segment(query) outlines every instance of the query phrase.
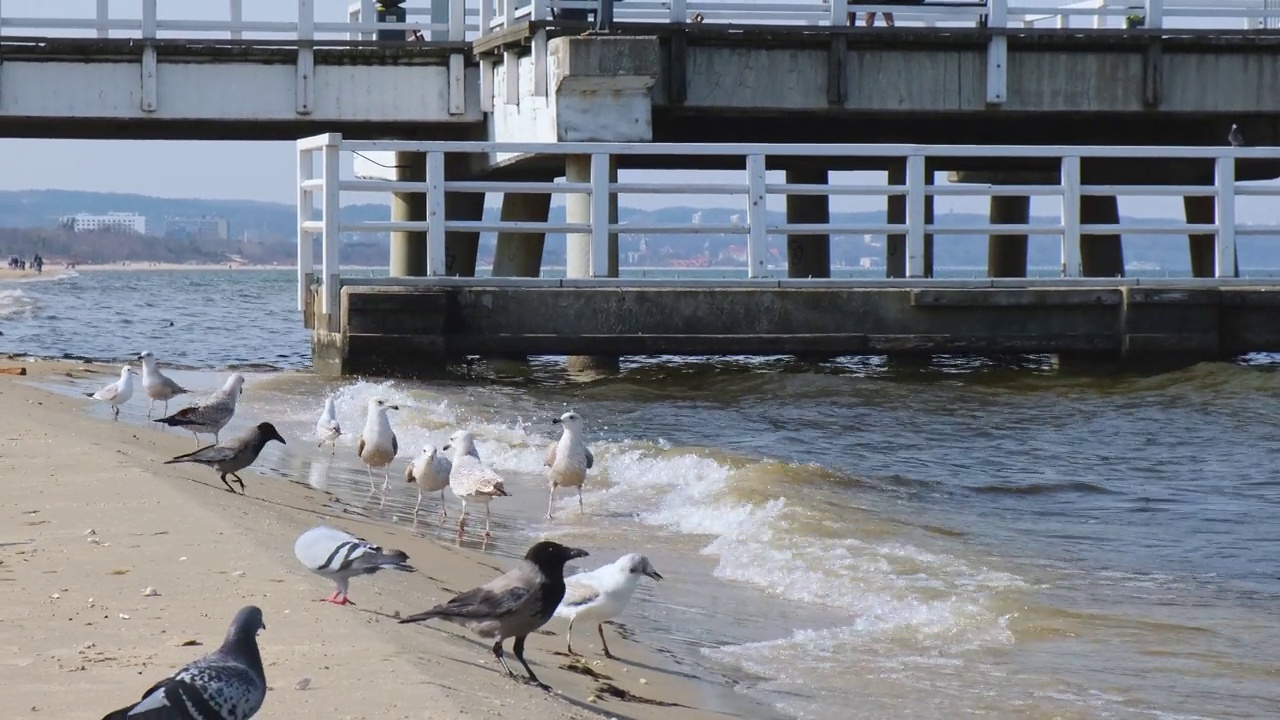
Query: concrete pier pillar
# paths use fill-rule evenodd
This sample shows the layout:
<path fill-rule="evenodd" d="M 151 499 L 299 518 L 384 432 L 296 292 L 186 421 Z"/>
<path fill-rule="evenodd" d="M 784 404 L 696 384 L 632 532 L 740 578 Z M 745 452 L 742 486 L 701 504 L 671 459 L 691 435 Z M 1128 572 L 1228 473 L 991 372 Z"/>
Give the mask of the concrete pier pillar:
<path fill-rule="evenodd" d="M 499 232 L 497 236 L 493 272 L 493 277 L 522 277 L 535 278 L 540 276 L 546 233 Z M 544 222 L 548 221 L 551 198 L 550 193 L 505 193 L 502 201 L 501 220 L 505 222 Z"/>
<path fill-rule="evenodd" d="M 584 278 L 590 275 L 590 257 L 591 235 L 586 233 L 568 233 L 566 237 L 566 278 Z M 619 357 L 614 356 L 568 356 L 567 367 L 571 372 L 584 373 L 612 373 L 618 370 Z M 566 196 L 566 223 L 589 223 L 591 218 L 589 194 L 573 193 Z M 591 157 L 586 155 L 566 155 L 566 181 L 571 183 L 590 182 Z M 618 277 L 618 240 L 616 234 L 611 233 L 608 242 L 608 258 L 607 277 Z M 610 222 L 617 222 L 617 208 L 616 195 L 612 195 L 609 206 Z M 611 180 L 616 180 L 616 167 L 610 167 Z"/>
<path fill-rule="evenodd" d="M 830 235 L 826 233 L 789 236 L 787 242 L 788 278 L 831 278 L 831 258 Z M 826 224 L 830 222 L 829 196 L 816 195 L 788 195 L 786 199 L 786 220 L 788 224 Z M 826 169 L 791 169 L 786 171 L 787 184 L 827 184 L 829 175 Z"/>
<path fill-rule="evenodd" d="M 1028 234 L 1001 235 L 991 234 L 988 241 L 988 277 L 997 278 L 1027 278 L 1028 258 Z M 1028 225 L 1030 217 L 1030 196 L 991 196 L 990 201 L 990 224 L 995 224 Z"/>
<path fill-rule="evenodd" d="M 1082 275 L 1086 277 L 1124 277 L 1124 263 L 1121 234 L 1093 234 L 1081 236 L 1081 255 Z M 1086 196 L 1081 197 L 1080 209 L 1081 217 L 1081 224 L 1119 224 L 1118 199 L 1114 196 Z"/>
<path fill-rule="evenodd" d="M 1216 239 L 1214 234 L 1189 233 L 1188 237 L 1192 278 L 1213 278 L 1216 270 Z M 1216 222 L 1216 205 L 1215 198 L 1211 196 L 1184 196 L 1184 205 L 1185 219 L 1188 224 L 1212 224 Z"/>
<path fill-rule="evenodd" d="M 886 278 L 905 278 L 907 274 L 907 254 L 906 235 L 894 233 L 886 237 Z M 887 224 L 906 223 L 906 196 L 889 196 L 887 204 Z M 932 233 L 926 233 L 924 240 L 924 268 L 926 277 L 934 277 L 934 238 Z M 888 185 L 902 185 L 906 183 L 906 161 L 891 161 L 888 171 Z M 930 224 L 934 222 L 934 204 L 932 196 L 927 196 L 925 202 L 925 223 Z M 933 185 L 932 172 L 926 174 L 926 184 Z"/>
<path fill-rule="evenodd" d="M 480 233 L 467 231 L 447 231 L 445 237 L 446 275 L 460 277 L 475 277 L 476 269 Z M 459 220 L 476 221 L 483 219 L 485 193 L 473 193 L 451 192 L 445 195 L 445 215 L 451 221 Z"/>
<path fill-rule="evenodd" d="M 389 276 L 394 277 L 407 277 L 422 276 L 426 274 L 426 232 L 393 231 L 390 236 Z M 426 221 L 426 193 L 397 192 L 392 194 L 391 205 L 391 221 Z M 426 182 L 426 154 L 419 152 L 395 152 L 396 177 L 397 181 Z"/>

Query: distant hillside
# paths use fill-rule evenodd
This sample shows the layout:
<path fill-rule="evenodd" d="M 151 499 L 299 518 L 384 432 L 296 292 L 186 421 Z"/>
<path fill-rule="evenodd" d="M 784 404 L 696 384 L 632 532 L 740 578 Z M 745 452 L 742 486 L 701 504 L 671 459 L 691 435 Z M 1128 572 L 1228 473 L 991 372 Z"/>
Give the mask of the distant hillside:
<path fill-rule="evenodd" d="M 214 254 L 234 254 L 260 262 L 293 263 L 297 213 L 292 205 L 246 200 L 170 199 L 142 195 L 49 190 L 0 191 L 0 228 L 53 228 L 60 217 L 80 213 L 134 212 L 146 216 L 151 230 L 160 233 L 165 217 L 217 216 L 229 220 L 232 240 L 221 246 L 207 241 L 186 245 L 179 241 L 129 244 L 129 256 L 117 259 L 158 260 L 162 257 L 137 257 L 152 247 L 168 261 L 203 260 Z M 739 236 L 707 235 L 654 235 L 647 238 L 625 234 L 619 239 L 623 266 L 695 263 L 702 257 L 717 265 L 737 264 L 746 238 Z M 1186 236 L 1131 236 L 1124 240 L 1126 262 L 1150 264 L 1170 272 L 1185 272 L 1189 267 Z M 688 223 L 697 212 L 704 223 L 727 224 L 745 211 L 731 208 L 696 208 L 683 206 L 651 210 L 620 207 L 619 216 L 623 223 L 653 225 Z M 935 242 L 937 267 L 982 267 L 986 262 L 988 237 L 974 234 L 940 235 Z M 4 251 L 25 254 L 34 249 L 66 248 L 83 256 L 90 248 L 94 257 L 112 253 L 109 247 L 76 245 L 76 239 L 29 231 L 7 234 Z M 340 262 L 355 265 L 378 265 L 387 263 L 387 234 L 345 234 Z M 883 237 L 833 237 L 832 254 L 835 263 L 856 266 L 863 257 L 883 263 Z M 1241 239 L 1240 261 L 1243 268 L 1280 268 L 1280 243 L 1269 237 Z M 1031 238 L 1029 264 L 1033 266 L 1057 266 L 1060 261 L 1059 241 L 1051 237 Z M 344 217 L 356 220 L 389 219 L 389 206 L 375 204 L 343 206 Z M 885 213 L 881 212 L 832 213 L 832 223 L 883 224 Z M 564 235 L 548 235 L 543 264 L 564 265 Z M 940 223 L 961 227 L 985 224 L 988 220 L 981 214 L 951 214 L 938 217 Z M 481 238 L 480 263 L 491 263 L 495 240 L 491 233 Z M 785 257 L 785 238 L 771 236 L 768 242 L 776 262 Z M 564 221 L 564 208 L 553 208 L 551 221 Z M 770 222 L 785 222 L 782 212 L 770 212 Z M 497 219 L 498 208 L 486 209 L 486 219 Z M 1053 218 L 1037 218 L 1032 222 L 1053 224 Z"/>

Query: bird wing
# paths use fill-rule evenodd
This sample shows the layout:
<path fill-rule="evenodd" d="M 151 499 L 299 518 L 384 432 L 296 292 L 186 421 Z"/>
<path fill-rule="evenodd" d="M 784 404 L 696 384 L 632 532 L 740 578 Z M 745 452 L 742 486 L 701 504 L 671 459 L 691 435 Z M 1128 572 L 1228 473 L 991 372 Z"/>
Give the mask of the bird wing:
<path fill-rule="evenodd" d="M 553 441 L 548 447 L 545 456 L 544 464 L 547 466 L 551 466 L 555 463 L 557 451 L 558 441 Z"/>
<path fill-rule="evenodd" d="M 575 582 L 570 577 L 566 582 L 566 591 L 561 603 L 561 607 L 570 608 L 586 605 L 595 601 L 601 594 L 598 588 L 586 582 L 581 581 Z"/>
<path fill-rule="evenodd" d="M 506 588 L 498 593 L 484 586 L 464 592 L 447 602 L 428 611 L 404 618 L 401 622 L 413 622 L 438 617 L 456 618 L 470 620 L 499 620 L 519 610 L 536 595 L 533 588 L 520 586 Z"/>
<path fill-rule="evenodd" d="M 590 450 L 584 447 L 584 450 L 586 458 L 586 468 L 591 469 L 594 464 L 594 456 Z"/>
<path fill-rule="evenodd" d="M 172 379 L 157 372 L 162 387 L 172 395 L 185 394 L 191 392 Z"/>
<path fill-rule="evenodd" d="M 493 470 L 484 466 L 469 456 L 464 456 L 459 462 L 452 465 L 450 476 L 450 485 L 456 494 L 463 496 L 507 494 L 498 491 L 503 479 Z"/>
<path fill-rule="evenodd" d="M 121 389 L 119 383 L 114 383 L 102 388 L 92 395 L 95 399 L 111 401 L 115 399 L 120 393 Z"/>
<path fill-rule="evenodd" d="M 394 433 L 392 433 L 391 443 L 392 447 L 392 456 L 398 455 L 398 441 Z"/>
<path fill-rule="evenodd" d="M 103 720 L 185 720 L 193 717 L 220 720 L 220 716 L 204 697 L 199 688 L 188 682 L 169 677 L 163 680 L 148 689 L 138 703 L 114 711 L 104 716 Z"/>
<path fill-rule="evenodd" d="M 365 442 L 363 435 L 358 439 L 357 446 L 357 453 L 358 457 L 363 457 L 364 454 Z"/>
<path fill-rule="evenodd" d="M 187 454 L 181 455 L 165 462 L 164 464 L 170 464 L 186 462 L 192 462 L 210 464 L 225 462 L 232 459 L 244 449 L 220 445 L 210 445 Z"/>

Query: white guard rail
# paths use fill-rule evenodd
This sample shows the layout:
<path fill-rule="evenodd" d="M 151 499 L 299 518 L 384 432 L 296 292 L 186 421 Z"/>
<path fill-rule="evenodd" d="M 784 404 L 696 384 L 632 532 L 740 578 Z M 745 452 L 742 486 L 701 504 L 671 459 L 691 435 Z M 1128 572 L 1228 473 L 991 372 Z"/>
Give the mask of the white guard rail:
<path fill-rule="evenodd" d="M 1238 224 L 1236 217 L 1237 196 L 1280 196 L 1278 184 L 1237 185 L 1236 160 L 1280 158 L 1280 147 L 1132 147 L 723 144 L 523 143 L 370 141 L 344 140 L 340 134 L 326 134 L 298 140 L 298 303 L 302 310 L 307 296 L 306 275 L 314 274 L 313 237 L 321 237 L 322 312 L 336 310 L 340 285 L 339 249 L 342 232 L 424 232 L 427 237 L 427 276 L 444 276 L 446 231 L 584 234 L 590 238 L 589 277 L 605 277 L 609 261 L 607 253 L 610 233 L 658 235 L 691 234 L 739 235 L 746 238 L 748 278 L 768 278 L 767 239 L 770 235 L 837 234 L 902 234 L 906 236 L 908 278 L 924 278 L 926 234 L 1050 235 L 1061 238 L 1062 277 L 1077 278 L 1081 275 L 1081 236 L 1116 234 L 1210 234 L 1216 237 L 1216 278 L 1237 277 L 1236 237 L 1280 235 L 1280 224 Z M 566 218 L 566 223 L 456 220 L 444 216 L 446 192 L 489 193 L 514 192 L 588 196 L 589 218 Z M 451 180 L 444 173 L 448 154 L 590 156 L 588 182 L 552 182 Z M 829 197 L 905 197 L 906 222 L 877 224 L 803 224 L 770 222 L 767 215 L 768 198 L 789 195 L 821 195 Z M 609 222 L 610 196 L 621 194 L 665 195 L 679 205 L 681 196 L 736 195 L 742 204 L 741 222 L 726 224 L 685 223 L 644 226 Z M 1159 224 L 1080 224 L 1080 203 L 1084 195 L 1117 196 L 1214 197 L 1215 224 L 1171 222 Z M 956 225 L 925 222 L 926 197 L 955 196 L 984 197 L 1001 196 L 1056 197 L 1060 215 L 1055 223 Z M 1081 160 L 1090 158 L 1149 159 L 1197 159 L 1215 163 L 1215 185 L 1081 185 Z M 874 158 L 905 163 L 905 184 L 793 184 L 768 182 L 766 168 L 770 158 Z M 1059 163 L 1059 184 L 1041 185 L 932 184 L 926 173 L 926 159 L 1046 158 Z M 612 181 L 616 156 L 719 156 L 744 169 L 743 181 L 727 183 L 684 183 L 675 176 L 656 182 Z M 427 211 L 426 221 L 345 221 L 341 213 L 343 193 L 424 193 Z M 342 168 L 350 165 L 350 154 L 382 151 L 425 152 L 427 177 L 424 182 L 342 179 Z"/>

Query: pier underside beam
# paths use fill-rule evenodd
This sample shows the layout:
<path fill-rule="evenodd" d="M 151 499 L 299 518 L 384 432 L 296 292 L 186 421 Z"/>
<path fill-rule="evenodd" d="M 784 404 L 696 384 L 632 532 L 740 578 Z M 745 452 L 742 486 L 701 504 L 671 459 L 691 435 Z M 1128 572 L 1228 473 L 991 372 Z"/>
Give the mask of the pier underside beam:
<path fill-rule="evenodd" d="M 389 276 L 394 277 L 410 277 L 425 276 L 427 271 L 427 248 L 425 232 L 393 231 L 390 236 Z M 391 221 L 426 221 L 426 195 L 422 193 L 398 192 L 391 194 Z M 411 182 L 426 182 L 426 154 L 421 152 L 409 152 L 397 151 L 395 155 L 396 180 Z"/>
<path fill-rule="evenodd" d="M 1216 238 L 1213 233 L 1201 234 L 1192 233 L 1188 235 L 1190 262 L 1192 276 L 1198 278 L 1210 278 L 1214 276 L 1216 267 Z M 1185 219 L 1188 224 L 1214 224 L 1216 220 L 1216 202 L 1213 196 L 1183 196 Z"/>
<path fill-rule="evenodd" d="M 1115 278 L 1124 277 L 1124 261 L 1121 234 L 1091 234 L 1081 236 L 1081 244 L 1080 248 L 1082 275 L 1086 277 Z M 1085 195 L 1080 198 L 1081 224 L 1119 224 L 1120 220 L 1119 214 L 1118 199 L 1114 196 L 1097 196 Z"/>
<path fill-rule="evenodd" d="M 540 276 L 545 243 L 545 233 L 498 232 L 497 236 L 493 272 L 494 277 L 520 277 L 535 278 Z M 503 196 L 500 219 L 504 222 L 547 222 L 549 215 L 551 197 L 550 193 L 507 193 Z"/>
<path fill-rule="evenodd" d="M 886 239 L 886 278 L 907 278 L 907 238 L 905 234 L 889 234 Z M 907 204 L 905 195 L 888 196 L 886 217 L 889 224 L 906 223 Z M 934 272 L 934 235 L 928 232 L 924 237 L 924 277 L 931 278 Z M 907 180 L 906 161 L 893 161 L 888 167 L 888 185 L 905 185 Z M 924 200 L 924 222 L 931 225 L 934 221 L 934 196 L 926 196 Z M 926 172 L 925 185 L 934 185 L 933 171 Z"/>
<path fill-rule="evenodd" d="M 480 232 L 450 230 L 445 234 L 446 275 L 462 277 L 475 277 L 476 271 Z M 445 196 L 445 214 L 451 220 L 478 221 L 483 219 L 485 193 L 448 192 Z"/>
<path fill-rule="evenodd" d="M 790 235 L 787 240 L 787 265 L 789 278 L 829 278 L 831 274 L 831 257 L 830 234 Z M 788 224 L 828 224 L 830 220 L 829 197 L 821 195 L 788 195 L 786 199 L 786 220 Z M 829 172 L 824 169 L 787 169 L 786 174 L 787 184 L 804 184 L 823 185 L 829 182 Z"/>
<path fill-rule="evenodd" d="M 1028 235 L 1024 233 L 1015 235 L 995 234 L 990 235 L 988 241 L 988 277 L 997 278 L 1018 278 L 1027 276 L 1028 260 Z M 990 224 L 1028 225 L 1030 217 L 1030 196 L 991 196 L 990 201 Z"/>
<path fill-rule="evenodd" d="M 592 256 L 592 236 L 585 233 L 567 233 L 566 238 L 566 278 L 591 278 Z M 615 354 L 594 354 L 590 355 L 570 355 L 567 360 L 568 369 L 577 372 L 617 372 L 619 357 Z M 569 194 L 566 199 L 566 222 L 590 224 L 592 199 L 589 194 Z M 576 155 L 565 157 L 565 171 L 566 183 L 591 182 L 591 156 Z M 617 278 L 619 270 L 619 250 L 617 233 L 609 233 L 606 250 L 607 256 L 606 277 Z M 618 208 L 617 195 L 611 193 L 608 202 L 609 223 L 617 223 Z M 617 167 L 612 162 L 609 169 L 609 180 L 614 183 L 617 179 Z"/>

